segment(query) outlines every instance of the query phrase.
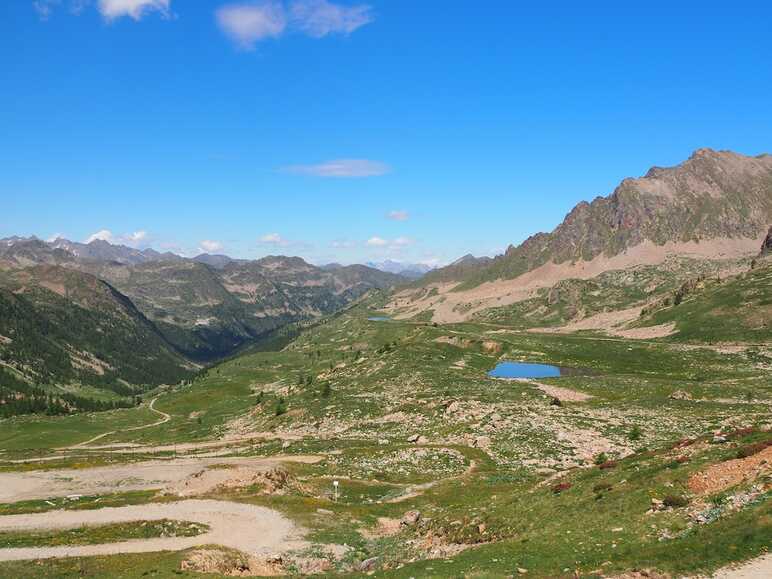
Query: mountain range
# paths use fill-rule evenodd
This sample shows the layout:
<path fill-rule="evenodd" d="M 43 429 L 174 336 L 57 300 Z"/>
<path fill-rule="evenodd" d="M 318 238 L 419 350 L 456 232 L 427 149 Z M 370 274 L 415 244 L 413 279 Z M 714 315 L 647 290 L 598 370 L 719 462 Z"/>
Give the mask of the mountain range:
<path fill-rule="evenodd" d="M 124 392 L 130 385 L 153 385 L 177 381 L 189 375 L 198 365 L 216 361 L 286 325 L 334 313 L 374 289 L 384 290 L 406 281 L 403 277 L 356 264 L 329 270 L 316 267 L 297 257 L 271 256 L 252 261 L 231 259 L 224 256 L 201 256 L 191 259 L 150 249 L 139 250 L 98 240 L 86 244 L 60 239 L 48 242 L 35 238 L 12 237 L 0 241 L 0 356 L 5 374 L 37 384 L 70 383 L 90 384 Z"/>
<path fill-rule="evenodd" d="M 345 266 L 333 263 L 318 268 L 297 257 L 271 256 L 252 261 L 206 254 L 190 258 L 96 240 L 89 243 L 16 237 L 0 240 L 0 389 L 8 382 L 36 384 L 85 384 L 127 395 L 153 385 L 186 379 L 201 365 L 217 361 L 292 323 L 316 319 L 346 307 L 372 290 L 388 290 L 384 310 L 395 318 L 440 323 L 472 319 L 518 328 L 563 327 L 592 328 L 592 318 L 624 311 L 630 324 L 640 312 L 639 325 L 667 315 L 653 313 L 710 277 L 719 278 L 752 268 L 758 258 L 766 269 L 772 244 L 772 155 L 746 156 L 731 152 L 700 149 L 684 162 L 670 168 L 652 167 L 643 177 L 624 179 L 610 195 L 579 203 L 552 232 L 536 234 L 494 258 L 467 255 L 440 269 L 395 261 Z"/>

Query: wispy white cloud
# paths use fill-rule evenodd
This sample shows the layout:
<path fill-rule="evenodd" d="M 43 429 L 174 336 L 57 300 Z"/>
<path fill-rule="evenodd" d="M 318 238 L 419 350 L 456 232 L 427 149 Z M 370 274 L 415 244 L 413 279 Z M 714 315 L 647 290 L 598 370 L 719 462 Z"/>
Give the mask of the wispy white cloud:
<path fill-rule="evenodd" d="M 283 172 L 329 178 L 359 178 L 385 175 L 390 172 L 390 168 L 387 164 L 377 161 L 362 159 L 339 159 L 311 165 L 298 165 L 288 166 L 281 169 Z"/>
<path fill-rule="evenodd" d="M 265 245 L 277 247 L 287 247 L 291 245 L 291 242 L 283 237 L 277 233 L 269 233 L 260 237 L 259 240 L 260 244 Z"/>
<path fill-rule="evenodd" d="M 371 7 L 367 5 L 344 6 L 324 0 L 296 0 L 288 4 L 277 0 L 253 0 L 226 4 L 215 10 L 215 18 L 220 29 L 241 49 L 251 50 L 261 41 L 282 36 L 287 30 L 293 30 L 314 38 L 320 38 L 332 34 L 349 34 L 374 20 Z"/>
<path fill-rule="evenodd" d="M 330 245 L 332 248 L 339 249 L 351 249 L 357 246 L 356 242 L 350 240 L 342 239 L 333 240 Z"/>
<path fill-rule="evenodd" d="M 110 20 L 128 16 L 138 22 L 146 14 L 152 12 L 158 12 L 165 16 L 169 16 L 170 4 L 170 0 L 98 0 L 97 8 L 105 19 Z"/>
<path fill-rule="evenodd" d="M 257 42 L 269 38 L 276 38 L 282 35 L 287 25 L 285 9 L 281 3 L 270 1 L 262 1 L 227 5 L 220 7 L 215 13 L 217 23 L 221 30 L 238 46 L 243 49 L 252 49 Z"/>
<path fill-rule="evenodd" d="M 61 0 L 35 0 L 33 3 L 33 7 L 36 12 L 41 20 L 48 20 L 52 12 L 57 6 L 61 4 Z"/>
<path fill-rule="evenodd" d="M 123 17 L 129 17 L 136 21 L 141 20 L 143 16 L 151 12 L 157 12 L 166 17 L 171 15 L 170 8 L 171 0 L 33 0 L 33 7 L 42 20 L 47 20 L 55 10 L 66 3 L 71 14 L 78 15 L 88 6 L 95 6 L 98 11 L 106 20 L 111 21 Z"/>
<path fill-rule="evenodd" d="M 94 233 L 85 239 L 85 243 L 90 243 L 97 240 L 106 241 L 112 243 L 114 240 L 114 236 L 111 231 L 106 229 L 102 229 Z"/>
<path fill-rule="evenodd" d="M 293 24 L 301 31 L 312 37 L 319 38 L 335 33 L 344 34 L 349 34 L 374 20 L 371 7 L 367 5 L 344 6 L 332 3 L 326 0 L 297 0 L 290 5 L 290 12 Z"/>
<path fill-rule="evenodd" d="M 97 240 L 105 241 L 114 244 L 119 244 L 131 247 L 136 247 L 143 244 L 148 238 L 147 232 L 143 230 L 139 230 L 132 233 L 121 235 L 115 235 L 111 230 L 105 229 L 101 229 L 86 238 L 85 243 L 90 243 Z"/>
<path fill-rule="evenodd" d="M 212 253 L 220 251 L 223 249 L 223 245 L 221 242 L 214 240 L 202 240 L 199 244 L 199 250 L 203 253 Z"/>
<path fill-rule="evenodd" d="M 396 221 L 406 221 L 410 218 L 410 214 L 406 211 L 398 210 L 388 212 L 387 217 L 390 219 Z"/>
<path fill-rule="evenodd" d="M 124 237 L 128 241 L 135 244 L 138 244 L 144 241 L 147 237 L 147 232 L 143 230 L 139 230 L 128 235 Z"/>
<path fill-rule="evenodd" d="M 366 245 L 370 247 L 384 247 L 388 245 L 388 241 L 378 236 L 374 236 L 367 240 Z"/>
<path fill-rule="evenodd" d="M 414 244 L 415 240 L 411 238 L 403 236 L 392 239 L 388 239 L 378 236 L 374 236 L 365 241 L 365 246 L 386 254 L 393 255 L 397 255 L 403 253 L 406 249 Z"/>

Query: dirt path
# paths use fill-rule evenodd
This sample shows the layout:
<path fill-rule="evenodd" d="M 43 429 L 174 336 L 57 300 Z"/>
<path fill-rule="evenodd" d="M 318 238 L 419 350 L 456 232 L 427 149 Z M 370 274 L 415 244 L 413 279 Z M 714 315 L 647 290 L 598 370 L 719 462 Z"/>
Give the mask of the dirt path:
<path fill-rule="evenodd" d="M 126 553 L 145 553 L 163 551 L 176 551 L 204 545 L 215 544 L 239 550 L 252 555 L 267 555 L 305 546 L 300 529 L 278 512 L 259 506 L 224 501 L 204 500 L 187 500 L 173 503 L 151 504 L 80 511 L 57 511 L 35 514 L 0 516 L 0 531 L 26 531 L 36 529 L 62 529 L 78 527 L 84 525 L 101 525 L 139 521 L 167 519 L 200 523 L 210 526 L 209 532 L 194 537 L 160 538 L 94 545 L 0 549 L 0 561 L 103 555 Z"/>
<path fill-rule="evenodd" d="M 713 575 L 713 579 L 767 579 L 772 577 L 772 554 L 768 554 L 738 566 L 725 568 L 718 571 Z"/>
<path fill-rule="evenodd" d="M 322 459 L 316 456 L 294 456 L 226 458 L 181 458 L 169 460 L 157 460 L 93 468 L 0 473 L 0 503 L 45 499 L 73 495 L 97 495 L 120 492 L 155 489 L 173 489 L 186 479 L 213 465 L 231 465 L 251 468 L 255 472 L 265 472 L 287 462 L 312 463 Z"/>
<path fill-rule="evenodd" d="M 150 424 L 134 427 L 127 428 L 123 431 L 137 431 L 161 425 L 169 421 L 171 417 L 170 415 L 154 408 L 154 404 L 158 399 L 158 396 L 149 403 L 149 409 L 162 417 L 159 421 Z M 70 447 L 66 447 L 66 449 L 77 449 L 82 448 L 105 437 L 116 433 L 116 431 L 109 431 L 96 436 L 86 441 Z"/>

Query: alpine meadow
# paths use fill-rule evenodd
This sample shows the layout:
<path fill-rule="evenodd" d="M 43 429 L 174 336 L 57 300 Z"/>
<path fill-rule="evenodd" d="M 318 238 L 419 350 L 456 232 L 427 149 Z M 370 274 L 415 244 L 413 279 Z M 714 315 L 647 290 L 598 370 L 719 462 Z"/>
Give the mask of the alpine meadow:
<path fill-rule="evenodd" d="M 257 577 L 759 579 L 772 576 L 772 215 L 771 6 L 742 2 L 730 11 L 715 3 L 551 4 L 320 0 L 21 0 L 2 6 L 0 115 L 0 578 Z"/>

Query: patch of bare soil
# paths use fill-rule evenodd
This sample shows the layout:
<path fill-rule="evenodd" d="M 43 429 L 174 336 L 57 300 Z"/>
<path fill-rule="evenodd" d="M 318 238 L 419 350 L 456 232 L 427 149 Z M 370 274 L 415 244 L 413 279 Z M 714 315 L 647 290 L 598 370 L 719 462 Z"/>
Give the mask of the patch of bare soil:
<path fill-rule="evenodd" d="M 630 322 L 636 319 L 640 316 L 641 306 L 622 310 L 601 313 L 579 320 L 573 321 L 563 326 L 558 327 L 532 328 L 526 331 L 537 333 L 570 333 L 585 330 L 595 330 L 612 331 L 622 325 Z"/>
<path fill-rule="evenodd" d="M 260 467 L 238 466 L 231 468 L 229 464 L 219 468 L 217 464 L 213 467 L 199 471 L 165 489 L 165 493 L 185 497 L 197 496 L 217 490 L 240 489 L 253 486 L 260 486 L 262 494 L 282 495 L 292 490 L 303 490 L 301 484 L 287 471 L 281 467 L 277 467 L 266 470 Z"/>
<path fill-rule="evenodd" d="M 546 394 L 563 402 L 584 402 L 594 397 L 592 395 L 562 387 L 544 384 L 527 380 L 529 382 Z"/>
<path fill-rule="evenodd" d="M 740 565 L 731 566 L 721 569 L 712 575 L 713 579 L 769 579 L 772 575 L 772 554 L 766 554 L 766 555 Z"/>
<path fill-rule="evenodd" d="M 676 333 L 676 325 L 674 321 L 668 323 L 646 327 L 623 329 L 612 329 L 609 333 L 615 336 L 631 339 L 651 339 L 665 337 Z"/>
<path fill-rule="evenodd" d="M 688 480 L 688 488 L 696 495 L 707 495 L 716 493 L 746 481 L 751 481 L 763 475 L 772 473 L 772 445 L 754 455 L 744 458 L 731 460 L 712 465 L 702 472 L 696 473 Z"/>
<path fill-rule="evenodd" d="M 371 529 L 361 529 L 360 534 L 364 537 L 369 540 L 396 535 L 400 532 L 401 528 L 400 520 L 395 518 L 378 517 L 376 526 Z"/>
<path fill-rule="evenodd" d="M 257 457 L 241 458 L 184 458 L 169 460 L 158 460 L 92 468 L 0 473 L 0 502 L 13 502 L 74 495 L 96 495 L 137 490 L 147 490 L 184 489 L 184 481 L 205 469 L 225 463 L 232 466 L 239 472 L 238 467 L 249 469 L 254 472 L 267 472 L 280 466 L 282 462 L 299 462 L 312 463 L 322 459 L 316 456 L 293 455 L 284 457 L 264 458 Z M 232 474 L 226 469 L 211 469 L 211 475 L 203 476 L 199 487 L 194 484 L 192 488 L 215 488 L 219 484 L 224 484 Z M 218 477 L 218 470 L 226 471 L 221 481 Z"/>
<path fill-rule="evenodd" d="M 199 549 L 192 552 L 182 562 L 180 568 L 183 571 L 231 576 L 281 576 L 284 572 L 280 561 L 264 559 L 260 560 L 248 557 L 243 554 L 235 552 L 228 552 L 217 549 Z"/>
<path fill-rule="evenodd" d="M 715 259 L 728 259 L 756 255 L 766 235 L 755 238 L 715 239 L 698 242 L 657 244 L 647 241 L 611 258 L 601 255 L 589 261 L 566 262 L 559 264 L 551 262 L 541 266 L 514 279 L 487 282 L 467 291 L 453 292 L 458 283 L 444 283 L 427 286 L 428 292 L 418 292 L 414 289 L 404 290 L 396 294 L 384 310 L 395 319 L 406 319 L 424 311 L 433 310 L 433 322 L 449 323 L 467 320 L 479 311 L 493 307 L 510 305 L 535 296 L 538 289 L 550 287 L 565 279 L 590 279 L 606 271 L 626 269 L 636 265 L 656 265 L 675 255 Z"/>
<path fill-rule="evenodd" d="M 250 556 L 275 556 L 289 550 L 303 548 L 308 544 L 301 539 L 300 529 L 278 512 L 259 506 L 224 501 L 202 500 L 186 500 L 172 503 L 157 503 L 87 510 L 61 510 L 42 513 L 0 516 L 0 530 L 20 532 L 36 529 L 67 529 L 88 525 L 92 526 L 165 519 L 195 522 L 208 526 L 210 531 L 194 537 L 165 537 L 92 545 L 0 549 L 0 561 L 71 557 L 101 556 L 123 553 L 146 553 L 162 551 L 179 551 L 212 544 L 240 551 Z"/>

